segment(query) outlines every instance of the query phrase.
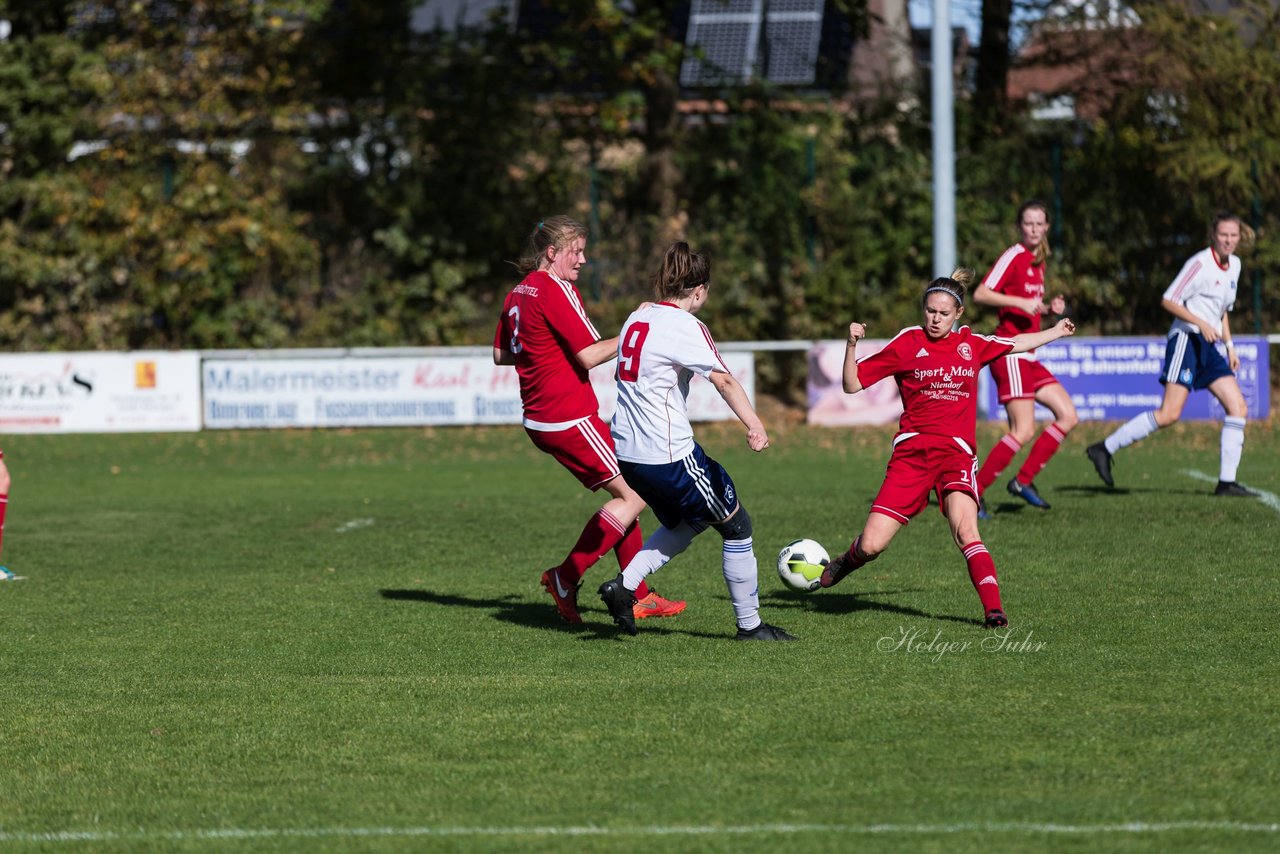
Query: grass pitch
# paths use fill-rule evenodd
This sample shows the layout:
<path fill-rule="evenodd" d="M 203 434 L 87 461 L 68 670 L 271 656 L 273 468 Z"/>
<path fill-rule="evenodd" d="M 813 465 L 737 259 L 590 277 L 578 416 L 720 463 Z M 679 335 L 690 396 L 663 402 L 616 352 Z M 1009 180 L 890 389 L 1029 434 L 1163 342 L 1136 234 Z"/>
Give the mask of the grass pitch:
<path fill-rule="evenodd" d="M 772 570 L 778 548 L 802 535 L 841 550 L 861 525 L 888 458 L 890 431 L 773 426 L 774 448 L 753 456 L 736 428 L 702 426 L 702 444 L 731 471 L 754 520 L 764 617 L 802 638 L 798 644 L 737 644 L 713 531 L 651 580 L 663 594 L 689 600 L 685 615 L 642 622 L 636 639 L 617 633 L 593 590 L 617 569 L 610 556 L 586 575 L 583 626 L 562 624 L 538 582 L 600 504 L 515 429 L 205 433 L 197 435 L 8 437 L 3 444 L 15 478 L 4 546 L 5 562 L 29 580 L 0 586 L 0 850 L 700 850 L 1273 850 L 1280 842 L 1280 635 L 1277 631 L 1280 446 L 1269 424 L 1251 424 L 1240 480 L 1274 494 L 1270 501 L 1211 498 L 1218 457 L 1215 425 L 1176 425 L 1117 456 L 1118 491 L 1102 489 L 1082 451 L 1104 428 L 1081 426 L 1036 483 L 1054 509 L 1039 513 L 993 487 L 984 535 L 1000 573 L 1011 630 L 983 632 L 977 598 L 936 506 L 916 518 L 884 556 L 829 592 L 788 593 Z M 985 449 L 999 434 L 983 427 Z"/>

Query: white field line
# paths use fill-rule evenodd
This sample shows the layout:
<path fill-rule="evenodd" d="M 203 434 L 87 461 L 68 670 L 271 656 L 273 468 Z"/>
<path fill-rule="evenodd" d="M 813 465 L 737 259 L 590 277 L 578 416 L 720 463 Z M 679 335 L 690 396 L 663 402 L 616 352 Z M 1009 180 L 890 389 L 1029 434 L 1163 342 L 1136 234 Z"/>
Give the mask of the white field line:
<path fill-rule="evenodd" d="M 1274 511 L 1280 514 L 1280 497 L 1273 493 L 1250 486 L 1244 483 L 1240 484 L 1257 493 L 1259 501 Z M 1206 482 L 1216 484 L 1217 478 L 1196 470 L 1182 470 L 1183 474 L 1192 478 Z"/>
<path fill-rule="evenodd" d="M 106 831 L 0 832 L 0 842 L 30 842 L 207 841 L 233 839 L 415 837 L 460 837 L 695 836 L 831 834 L 846 835 L 948 835 L 973 833 L 1013 835 L 1048 834 L 1088 836 L 1110 834 L 1156 834 L 1172 832 L 1200 832 L 1280 834 L 1280 823 L 1255 823 L 1224 821 L 1187 821 L 1153 822 L 1136 821 L 1113 824 L 1003 823 L 917 824 L 769 824 L 738 826 L 714 826 L 558 827 L 536 826 L 495 827 L 433 827 L 226 829 L 116 832 Z"/>
<path fill-rule="evenodd" d="M 346 522 L 334 529 L 335 533 L 342 533 L 366 527 L 372 526 L 375 520 L 372 518 L 358 518 Z"/>

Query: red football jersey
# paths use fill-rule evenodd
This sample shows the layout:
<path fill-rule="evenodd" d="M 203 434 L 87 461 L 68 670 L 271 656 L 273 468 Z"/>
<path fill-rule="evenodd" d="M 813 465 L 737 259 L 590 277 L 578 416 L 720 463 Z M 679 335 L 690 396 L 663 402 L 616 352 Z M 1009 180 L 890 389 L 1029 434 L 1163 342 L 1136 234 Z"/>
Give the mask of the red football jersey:
<path fill-rule="evenodd" d="M 598 412 L 599 404 L 588 378 L 588 372 L 574 359 L 574 354 L 599 340 L 600 336 L 586 315 L 579 293 L 571 283 L 559 279 L 544 271 L 531 273 L 507 295 L 495 333 L 494 347 L 514 353 L 525 419 L 547 424 L 560 424 L 575 421 Z"/>
<path fill-rule="evenodd" d="M 1046 264 L 1033 264 L 1034 252 L 1018 242 L 1003 253 L 983 280 L 982 286 L 1008 296 L 1023 298 L 1043 298 L 1045 291 L 1044 276 Z M 999 307 L 998 312 L 998 322 L 995 335 L 1005 337 L 1041 330 L 1041 315 L 1028 313 L 1014 307 Z"/>
<path fill-rule="evenodd" d="M 858 378 L 864 388 L 892 375 L 897 383 L 904 407 L 894 445 L 913 435 L 924 434 L 952 437 L 962 440 L 972 454 L 976 446 L 976 431 L 978 376 L 982 366 L 1008 353 L 1014 345 L 1010 339 L 975 334 L 967 325 L 937 341 L 931 341 L 923 329 L 917 326 L 904 329 L 880 351 L 858 361 Z"/>

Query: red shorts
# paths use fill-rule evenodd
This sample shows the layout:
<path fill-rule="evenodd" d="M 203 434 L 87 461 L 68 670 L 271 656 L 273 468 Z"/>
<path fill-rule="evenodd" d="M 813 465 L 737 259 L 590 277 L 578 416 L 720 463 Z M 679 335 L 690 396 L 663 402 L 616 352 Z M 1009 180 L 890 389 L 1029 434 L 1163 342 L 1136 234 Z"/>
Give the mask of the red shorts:
<path fill-rule="evenodd" d="M 976 505 L 979 501 L 976 486 L 976 456 L 955 438 L 921 434 L 905 439 L 896 446 L 887 467 L 885 479 L 873 502 L 871 510 L 905 524 L 927 506 L 930 490 L 936 492 L 945 516 L 944 495 L 953 492 L 962 492 L 972 497 Z"/>
<path fill-rule="evenodd" d="M 1036 391 L 1041 388 L 1059 382 L 1052 373 L 1037 361 L 1029 359 L 1024 359 L 1011 355 L 1005 355 L 990 364 L 991 374 L 996 383 L 999 403 L 1003 404 L 1012 399 L 1034 399 Z"/>
<path fill-rule="evenodd" d="M 596 415 L 592 415 L 561 430 L 547 431 L 525 428 L 536 447 L 552 456 L 566 468 L 587 488 L 594 490 L 620 474 L 613 442 L 608 425 Z"/>

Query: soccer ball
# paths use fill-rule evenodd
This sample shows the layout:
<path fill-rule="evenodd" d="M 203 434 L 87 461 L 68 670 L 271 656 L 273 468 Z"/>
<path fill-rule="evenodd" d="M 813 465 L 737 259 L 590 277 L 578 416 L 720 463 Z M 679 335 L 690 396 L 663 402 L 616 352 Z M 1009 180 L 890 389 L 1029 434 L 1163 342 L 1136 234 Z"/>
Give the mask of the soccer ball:
<path fill-rule="evenodd" d="M 800 539 L 787 544 L 778 555 L 777 570 L 783 583 L 791 589 L 801 592 L 810 592 L 820 588 L 820 577 L 824 568 L 829 561 L 829 555 L 820 544 L 810 539 Z"/>

